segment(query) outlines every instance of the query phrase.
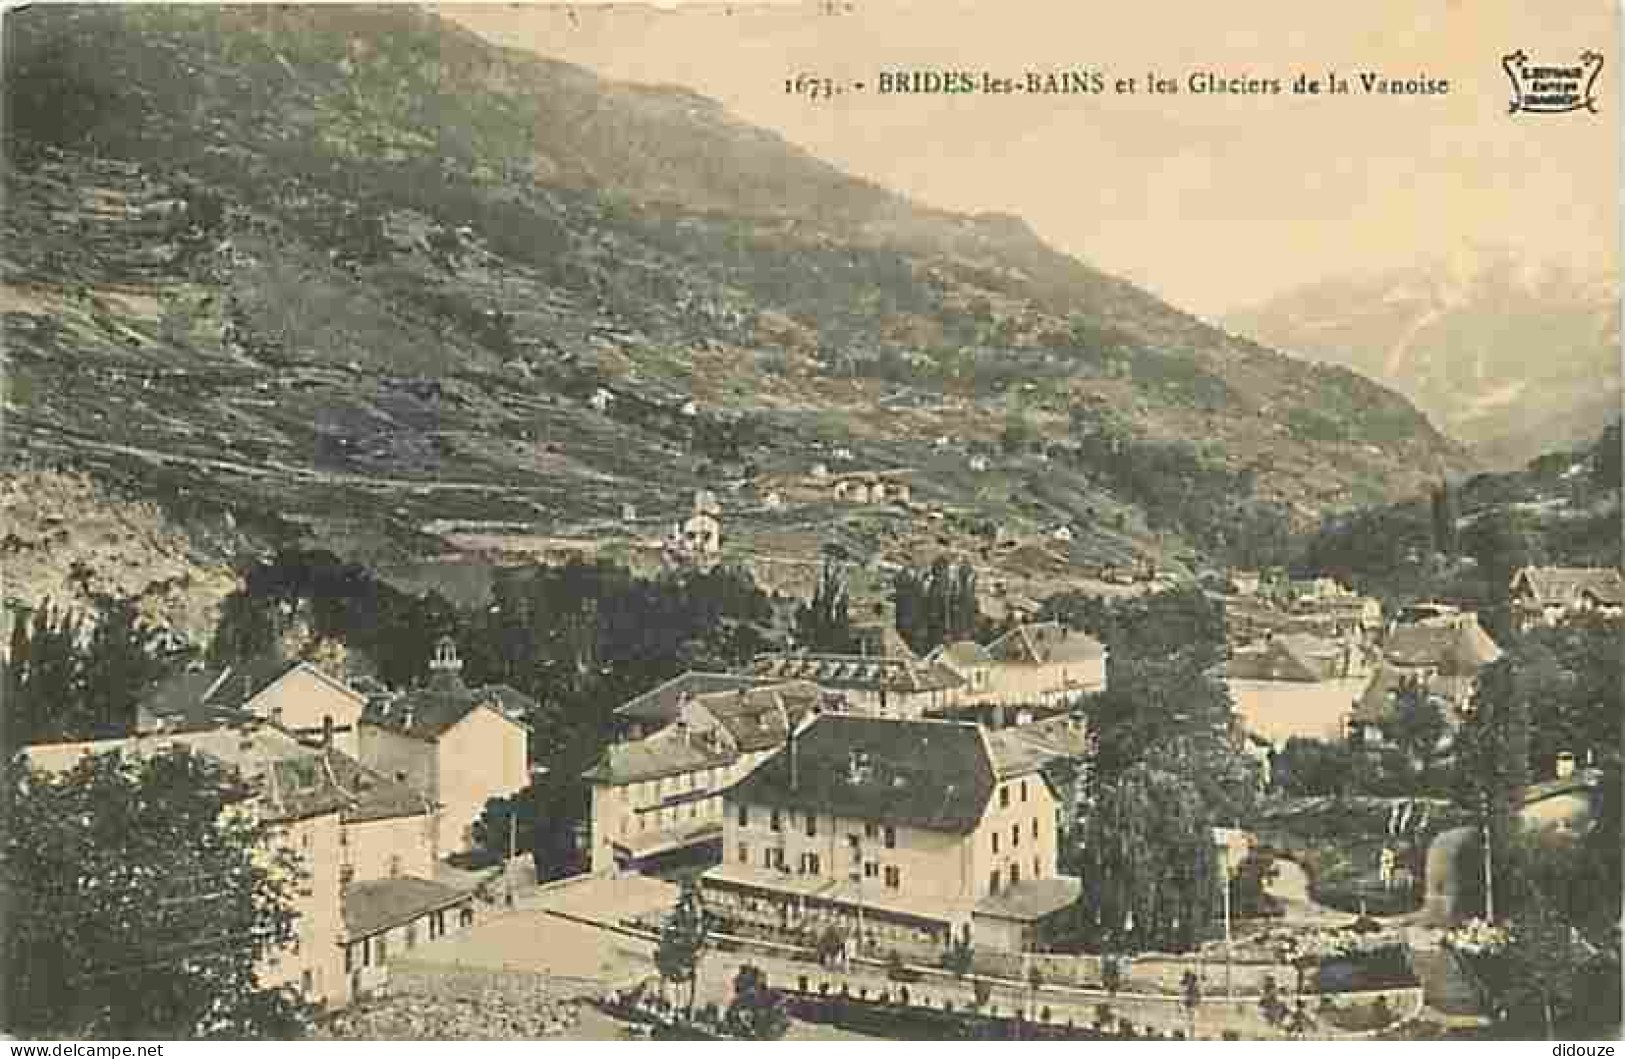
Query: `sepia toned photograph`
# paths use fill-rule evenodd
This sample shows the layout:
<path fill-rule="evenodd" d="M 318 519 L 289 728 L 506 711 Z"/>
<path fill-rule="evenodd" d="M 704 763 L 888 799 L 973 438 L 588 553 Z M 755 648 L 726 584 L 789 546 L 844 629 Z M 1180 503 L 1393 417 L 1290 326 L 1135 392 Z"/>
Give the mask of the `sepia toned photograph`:
<path fill-rule="evenodd" d="M 40 1043 L 242 1041 L 1090 1041 L 1544 1041 L 1563 1056 L 1621 1037 L 1622 771 L 1621 16 L 1613 0 L 1081 5 L 1050 0 L 666 0 L 648 3 L 28 3 L 3 11 L 0 218 L 0 1037 Z"/>

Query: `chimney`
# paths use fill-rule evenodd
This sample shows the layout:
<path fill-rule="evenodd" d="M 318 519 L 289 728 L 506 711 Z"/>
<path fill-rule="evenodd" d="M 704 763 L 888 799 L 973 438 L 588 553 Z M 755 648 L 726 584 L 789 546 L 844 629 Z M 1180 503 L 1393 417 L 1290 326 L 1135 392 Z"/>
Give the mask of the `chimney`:
<path fill-rule="evenodd" d="M 857 783 L 867 779 L 869 771 L 869 757 L 866 751 L 854 749 L 849 751 L 849 782 Z"/>
<path fill-rule="evenodd" d="M 1576 762 L 1574 753 L 1567 751 L 1563 751 L 1557 754 L 1555 768 L 1556 779 L 1566 779 L 1572 777 L 1575 771 Z"/>

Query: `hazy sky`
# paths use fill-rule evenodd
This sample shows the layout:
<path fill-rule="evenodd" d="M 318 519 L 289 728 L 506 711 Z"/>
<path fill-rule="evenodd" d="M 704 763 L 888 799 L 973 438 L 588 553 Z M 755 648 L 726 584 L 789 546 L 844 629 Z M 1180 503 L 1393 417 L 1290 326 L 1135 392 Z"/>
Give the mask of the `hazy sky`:
<path fill-rule="evenodd" d="M 1200 313 L 1214 314 L 1249 304 L 1307 280 L 1459 255 L 1474 244 L 1493 244 L 1603 270 L 1618 267 L 1620 104 L 1619 28 L 1614 0 L 1418 0 L 1314 4 L 1293 0 L 1110 4 L 859 0 L 834 15 L 814 4 L 460 5 L 440 9 L 496 42 L 579 63 L 611 78 L 688 86 L 835 164 L 929 204 L 952 209 L 1019 213 L 1050 243 Z M 1059 67 L 1101 70 L 1109 81 L 1134 76 L 1142 83 L 1135 95 L 1030 97 L 878 95 L 872 85 L 882 70 L 950 68 L 1010 75 Z M 1587 49 L 1604 53 L 1599 114 L 1508 115 L 1511 87 L 1499 59 L 1521 48 L 1537 63 L 1574 64 Z M 1289 80 L 1300 71 L 1321 78 L 1332 69 L 1354 82 L 1349 96 L 1197 96 L 1186 87 L 1192 72 Z M 1447 96 L 1393 98 L 1359 93 L 1361 71 L 1449 80 Z M 784 80 L 797 72 L 867 82 L 871 91 L 817 103 L 784 93 Z M 1150 71 L 1181 82 L 1178 95 L 1147 96 L 1143 82 Z"/>

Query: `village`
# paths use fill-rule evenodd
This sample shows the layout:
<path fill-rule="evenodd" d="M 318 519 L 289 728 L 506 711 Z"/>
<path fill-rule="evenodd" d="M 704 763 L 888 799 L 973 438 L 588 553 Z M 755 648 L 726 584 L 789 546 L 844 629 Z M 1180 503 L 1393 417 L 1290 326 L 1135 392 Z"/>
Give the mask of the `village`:
<path fill-rule="evenodd" d="M 266 658 L 247 666 L 191 665 L 142 697 L 133 734 L 114 739 L 27 745 L 29 767 L 61 775 L 99 754 L 149 761 L 182 750 L 218 763 L 247 783 L 249 811 L 268 823 L 301 872 L 290 937 L 262 959 L 261 981 L 295 991 L 330 1035 L 598 1035 L 652 1028 L 721 1034 L 737 982 L 714 966 L 674 973 L 660 954 L 686 901 L 703 908 L 703 934 L 771 980 L 798 1033 L 881 1026 L 888 1011 L 910 1032 L 1017 1032 L 1022 1021 L 1098 1035 L 1348 1036 L 1482 1022 L 1482 1000 L 1450 943 L 1482 898 L 1455 852 L 1476 842 L 1471 822 L 1424 786 L 1348 803 L 1387 816 L 1375 846 L 1361 835 L 1355 898 L 1339 893 L 1265 809 L 1250 828 L 1212 827 L 1210 853 L 1224 899 L 1183 922 L 1188 953 L 1109 949 L 1079 943 L 1079 922 L 1102 912 L 1082 848 L 1098 840 L 1115 670 L 1107 642 L 1065 621 L 1011 619 L 989 640 L 951 639 L 920 655 L 888 620 L 853 624 L 847 651 L 790 645 L 726 671 L 688 670 L 607 708 L 612 736 L 580 776 L 588 802 L 580 819 L 534 817 L 524 826 L 561 835 L 576 869 L 547 879 L 516 814 L 493 817 L 489 808 L 526 795 L 548 771 L 530 742 L 538 702 L 507 684 L 467 685 L 457 642 L 442 635 L 411 688 L 346 677 L 317 658 Z M 1241 765 L 1250 803 L 1285 805 L 1281 792 L 1312 790 L 1303 747 L 1342 747 L 1369 767 L 1411 737 L 1404 723 L 1423 702 L 1440 721 L 1423 758 L 1448 761 L 1484 672 L 1505 654 L 1470 610 L 1426 602 L 1392 613 L 1330 578 L 1233 569 L 1217 585 L 1151 590 L 1137 598 L 1212 607 L 1228 630 L 1202 674 L 1226 703 L 1210 748 Z M 1518 634 L 1621 618 L 1625 586 L 1616 570 L 1522 567 L 1507 587 Z M 1519 810 L 1539 827 L 1579 835 L 1595 825 L 1602 795 L 1594 746 L 1560 746 Z M 676 562 L 713 564 L 721 547 L 715 502 L 704 495 L 669 538 Z M 687 981 L 708 999 L 709 1025 L 667 987 Z M 455 1027 L 422 1022 L 423 1004 L 448 1005 Z M 1425 828 L 1427 812 L 1457 822 Z"/>
<path fill-rule="evenodd" d="M 1578 53 L 1595 78 L 1618 18 L 1579 11 L 1558 30 L 1490 11 L 1533 56 L 1464 52 L 1457 19 L 1363 6 L 1305 23 L 1261 9 L 1000 12 L 961 4 L 928 18 L 852 2 L 768 11 L 628 5 L 29 4 L 7 21 L 0 224 L 0 571 L 0 1036 L 51 1041 L 1596 1040 L 1622 1033 L 1622 574 L 1617 197 L 1595 179 L 1563 184 L 1561 211 L 1522 210 L 1541 174 L 1607 171 L 1604 92 L 1557 115 L 1499 76 Z M 1279 54 L 1346 71 L 1395 31 L 1452 92 L 1431 102 L 1227 100 L 1095 71 L 1105 94 L 877 92 L 872 69 L 1068 69 L 1067 41 L 1092 40 L 1129 74 L 1196 47 L 1226 84 Z"/>

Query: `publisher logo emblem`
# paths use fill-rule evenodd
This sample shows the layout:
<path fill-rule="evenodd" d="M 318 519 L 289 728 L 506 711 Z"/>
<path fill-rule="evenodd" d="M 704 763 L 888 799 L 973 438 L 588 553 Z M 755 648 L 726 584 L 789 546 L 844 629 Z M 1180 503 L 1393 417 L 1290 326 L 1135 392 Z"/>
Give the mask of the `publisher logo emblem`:
<path fill-rule="evenodd" d="M 1576 64 L 1535 64 L 1522 49 L 1502 57 L 1501 66 L 1513 84 L 1513 94 L 1508 113 L 1563 113 L 1582 109 L 1593 113 L 1597 112 L 1595 87 L 1604 63 L 1603 55 L 1593 51 L 1583 52 Z"/>

